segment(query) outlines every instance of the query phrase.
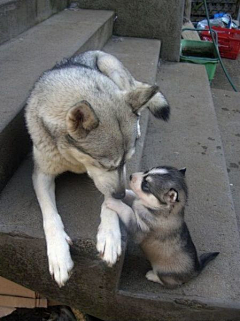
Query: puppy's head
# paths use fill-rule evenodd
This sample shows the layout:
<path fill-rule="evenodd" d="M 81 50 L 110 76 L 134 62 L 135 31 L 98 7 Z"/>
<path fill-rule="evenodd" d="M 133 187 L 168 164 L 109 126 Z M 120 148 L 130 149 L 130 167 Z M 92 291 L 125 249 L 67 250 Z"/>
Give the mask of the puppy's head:
<path fill-rule="evenodd" d="M 185 180 L 185 168 L 180 170 L 169 166 L 160 166 L 162 167 L 157 167 L 143 173 L 144 172 L 135 173 L 130 176 L 130 187 L 137 195 L 141 200 L 143 204 L 149 208 L 156 210 L 160 210 L 169 209 L 176 205 L 184 206 L 186 202 L 187 198 L 187 186 Z"/>

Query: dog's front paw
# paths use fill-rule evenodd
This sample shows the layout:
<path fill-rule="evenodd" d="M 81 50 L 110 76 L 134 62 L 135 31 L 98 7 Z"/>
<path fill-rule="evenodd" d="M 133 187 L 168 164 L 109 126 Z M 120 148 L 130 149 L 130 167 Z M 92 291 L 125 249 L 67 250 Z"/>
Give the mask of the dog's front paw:
<path fill-rule="evenodd" d="M 97 239 L 97 249 L 100 254 L 101 257 L 108 265 L 110 267 L 116 263 L 118 258 L 121 254 L 121 238 L 120 229 L 119 231 L 115 231 L 110 229 L 105 229 L 101 223 L 98 230 Z"/>
<path fill-rule="evenodd" d="M 58 231 L 55 233 L 51 233 L 47 238 L 47 249 L 49 266 L 49 270 L 51 275 L 55 280 L 60 287 L 64 286 L 67 280 L 69 279 L 71 270 L 72 270 L 74 264 L 71 258 L 69 247 L 69 244 L 73 244 L 71 240 L 64 230 Z"/>

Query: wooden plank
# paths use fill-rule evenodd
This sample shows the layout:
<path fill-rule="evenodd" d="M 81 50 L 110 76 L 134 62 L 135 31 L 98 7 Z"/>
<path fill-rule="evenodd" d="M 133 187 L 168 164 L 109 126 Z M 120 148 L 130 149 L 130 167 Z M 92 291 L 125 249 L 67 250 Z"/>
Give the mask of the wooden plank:
<path fill-rule="evenodd" d="M 36 294 L 35 292 L 24 287 L 11 281 L 6 279 L 2 277 L 0 277 L 0 295 L 7 295 L 23 297 L 30 298 L 36 298 Z"/>
<path fill-rule="evenodd" d="M 31 308 L 42 307 L 46 308 L 47 306 L 47 299 L 35 298 L 36 299 L 30 298 L 29 298 L 10 296 L 0 295 L 0 307 L 19 308 Z"/>
<path fill-rule="evenodd" d="M 192 40 L 201 40 L 198 34 L 198 32 L 194 31 L 182 31 L 182 35 L 181 33 L 183 39 Z M 194 27 L 191 21 L 187 22 L 185 22 L 182 27 L 182 29 L 189 28 L 194 29 Z"/>
<path fill-rule="evenodd" d="M 43 298 L 42 299 L 38 293 L 33 291 L 13 282 L 2 277 L 0 277 L 0 308 L 11 308 L 22 307 L 28 308 L 43 307 L 47 307 L 47 299 Z M 3 314 L 6 311 L 2 311 Z"/>

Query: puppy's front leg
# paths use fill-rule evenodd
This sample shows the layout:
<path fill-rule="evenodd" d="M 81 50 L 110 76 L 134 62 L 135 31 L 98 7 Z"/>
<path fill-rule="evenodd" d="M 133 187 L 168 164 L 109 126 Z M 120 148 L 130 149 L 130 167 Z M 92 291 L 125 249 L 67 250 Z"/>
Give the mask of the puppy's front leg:
<path fill-rule="evenodd" d="M 163 283 L 156 273 L 155 274 L 153 270 L 151 270 L 147 272 L 146 275 L 145 275 L 148 280 L 156 283 L 161 283 L 159 284 L 164 285 Z"/>
<path fill-rule="evenodd" d="M 60 216 L 57 211 L 55 199 L 55 187 L 54 176 L 45 174 L 36 168 L 33 174 L 33 183 L 37 198 L 42 211 L 43 219 L 43 226 L 46 238 L 49 267 L 50 274 L 52 275 L 60 287 L 64 285 L 67 280 L 68 280 L 70 271 L 73 267 L 73 262 L 71 258 L 69 248 L 69 244 L 71 244 L 71 240 L 64 230 L 64 227 Z"/>
<path fill-rule="evenodd" d="M 97 249 L 101 255 L 104 261 L 106 261 L 109 266 L 111 266 L 115 264 L 118 258 L 121 254 L 121 234 L 118 217 L 116 213 L 110 209 L 106 207 L 105 200 L 102 205 L 100 217 L 101 217 L 101 222 L 98 229 L 97 238 Z"/>
<path fill-rule="evenodd" d="M 136 230 L 137 226 L 137 222 L 136 217 L 131 207 L 122 202 L 122 201 L 111 198 L 110 198 L 106 200 L 106 206 L 111 209 L 115 211 L 118 215 L 123 223 L 126 227 L 126 228 L 132 232 L 133 232 Z M 135 197 L 130 194 L 127 194 L 129 200 L 131 197 Z"/>

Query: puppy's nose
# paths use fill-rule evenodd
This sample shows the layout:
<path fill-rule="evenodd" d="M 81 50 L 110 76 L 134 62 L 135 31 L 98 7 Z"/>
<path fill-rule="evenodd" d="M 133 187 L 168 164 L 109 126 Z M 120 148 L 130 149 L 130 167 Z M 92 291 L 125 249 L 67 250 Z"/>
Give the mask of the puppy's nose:
<path fill-rule="evenodd" d="M 120 192 L 112 193 L 112 197 L 116 199 L 123 199 L 125 196 L 125 191 Z"/>
<path fill-rule="evenodd" d="M 130 175 L 129 179 L 130 177 L 130 182 L 132 183 L 136 183 L 137 179 L 137 175 L 135 174 L 134 174 Z"/>

